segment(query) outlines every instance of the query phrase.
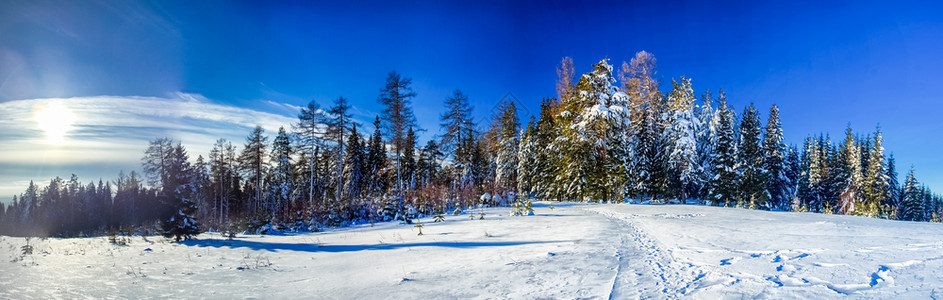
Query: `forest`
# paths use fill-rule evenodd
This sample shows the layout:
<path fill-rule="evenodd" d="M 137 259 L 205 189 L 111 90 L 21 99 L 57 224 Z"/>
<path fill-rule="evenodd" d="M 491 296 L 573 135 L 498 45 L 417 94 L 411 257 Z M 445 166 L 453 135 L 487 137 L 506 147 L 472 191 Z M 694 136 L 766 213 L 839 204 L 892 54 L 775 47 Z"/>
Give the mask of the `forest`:
<path fill-rule="evenodd" d="M 444 100 L 438 134 L 421 146 L 418 139 L 419 128 L 410 103 L 416 96 L 409 77 L 390 71 L 376 101 L 383 109 L 371 125 L 354 122 L 347 99 L 340 97 L 324 108 L 314 100 L 301 109 L 296 122 L 269 134 L 257 125 L 242 143 L 219 139 L 207 155 L 191 155 L 185 146 L 170 137 L 155 137 L 143 151 L 140 171 L 120 172 L 115 179 L 84 183 L 76 176 L 49 179 L 48 184 L 31 183 L 7 205 L 0 203 L 0 235 L 66 237 L 117 234 L 163 235 L 180 241 L 208 231 L 232 235 L 237 232 L 316 231 L 329 227 L 397 220 L 410 224 L 417 217 L 468 213 L 473 218 L 487 217 L 474 209 L 483 206 L 509 206 L 513 215 L 529 215 L 534 200 L 663 204 L 676 202 L 749 209 L 855 215 L 898 220 L 940 222 L 943 199 L 917 180 L 912 166 L 901 184 L 893 155 L 884 150 L 880 128 L 862 135 L 849 128 L 835 141 L 826 133 L 806 136 L 803 145 L 785 145 L 777 105 L 770 106 L 764 127 L 759 109 L 750 104 L 737 113 L 722 90 L 696 96 L 689 77 L 674 78 L 666 89 L 656 78 L 657 64 L 654 55 L 642 50 L 615 72 L 607 57 L 592 66 L 592 71 L 577 77 L 571 58 L 563 58 L 557 69 L 556 98 L 543 98 L 539 113 L 522 124 L 513 101 L 502 102 L 489 124 L 475 124 L 469 99 L 460 89 Z"/>

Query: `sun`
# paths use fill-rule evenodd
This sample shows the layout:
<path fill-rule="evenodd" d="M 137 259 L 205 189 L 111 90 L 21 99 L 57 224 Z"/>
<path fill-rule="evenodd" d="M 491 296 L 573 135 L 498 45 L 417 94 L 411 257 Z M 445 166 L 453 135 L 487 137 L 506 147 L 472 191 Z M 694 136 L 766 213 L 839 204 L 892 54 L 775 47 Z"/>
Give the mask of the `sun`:
<path fill-rule="evenodd" d="M 75 114 L 66 106 L 59 102 L 52 102 L 35 112 L 34 119 L 38 123 L 38 127 L 46 133 L 47 140 L 54 143 L 59 143 L 63 141 L 67 132 L 71 129 L 72 125 L 75 120 Z"/>

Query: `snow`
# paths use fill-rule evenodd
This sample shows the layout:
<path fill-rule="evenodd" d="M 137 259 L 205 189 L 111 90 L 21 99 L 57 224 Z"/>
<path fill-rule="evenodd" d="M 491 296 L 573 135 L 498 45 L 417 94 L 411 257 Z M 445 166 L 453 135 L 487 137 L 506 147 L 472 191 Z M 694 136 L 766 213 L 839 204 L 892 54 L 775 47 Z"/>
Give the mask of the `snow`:
<path fill-rule="evenodd" d="M 859 217 L 803 213 L 754 211 L 742 209 L 681 205 L 577 204 L 537 202 L 534 216 L 506 217 L 508 208 L 485 208 L 485 220 L 471 219 L 467 215 L 447 216 L 445 222 L 435 223 L 431 218 L 422 220 L 422 237 L 414 226 L 392 223 L 367 224 L 322 232 L 285 235 L 238 235 L 232 242 L 214 233 L 204 233 L 191 242 L 171 243 L 160 237 L 130 237 L 128 245 L 110 244 L 108 238 L 30 239 L 34 254 L 22 255 L 25 238 L 0 236 L 0 298 L 257 298 L 614 298 L 684 298 L 707 299 L 746 298 L 831 298 L 846 295 L 864 298 L 929 298 L 943 295 L 943 224 L 891 221 Z"/>

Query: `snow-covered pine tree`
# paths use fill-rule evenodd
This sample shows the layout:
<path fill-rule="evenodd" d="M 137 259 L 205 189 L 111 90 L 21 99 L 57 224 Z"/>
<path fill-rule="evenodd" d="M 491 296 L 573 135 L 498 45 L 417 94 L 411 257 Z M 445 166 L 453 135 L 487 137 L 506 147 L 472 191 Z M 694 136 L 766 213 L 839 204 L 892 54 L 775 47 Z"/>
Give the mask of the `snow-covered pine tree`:
<path fill-rule="evenodd" d="M 892 152 L 887 159 L 887 164 L 886 175 L 888 187 L 888 197 L 882 200 L 882 205 L 885 210 L 884 215 L 889 219 L 897 219 L 899 215 L 899 209 L 902 196 L 901 187 L 898 180 L 898 174 L 896 171 L 896 162 Z"/>
<path fill-rule="evenodd" d="M 263 195 L 266 173 L 268 169 L 268 163 L 265 158 L 268 137 L 263 136 L 264 129 L 260 126 L 256 126 L 246 139 L 246 144 L 239 157 L 239 166 L 245 175 L 249 182 L 253 183 L 253 189 L 255 193 L 252 200 L 250 208 L 251 213 L 259 213 L 264 210 L 263 203 Z"/>
<path fill-rule="evenodd" d="M 899 218 L 900 220 L 913 221 L 923 221 L 924 207 L 923 199 L 921 199 L 919 181 L 918 183 L 914 175 L 914 169 L 912 166 L 905 182 L 903 192 Z"/>
<path fill-rule="evenodd" d="M 406 190 L 412 190 L 415 186 L 415 175 L 418 165 L 416 154 L 417 136 L 412 127 L 410 127 L 407 132 L 403 153 L 401 170 L 403 183 Z"/>
<path fill-rule="evenodd" d="M 698 199 L 707 199 L 708 195 L 708 183 L 712 176 L 713 164 L 711 159 L 713 151 L 711 138 L 715 133 L 715 129 L 712 121 L 714 118 L 714 110 L 712 102 L 712 95 L 708 89 L 702 97 L 703 104 L 697 112 L 696 120 L 698 129 L 696 133 L 696 147 L 698 159 L 698 168 L 699 172 L 696 176 L 696 180 L 693 182 L 695 194 L 693 196 Z"/>
<path fill-rule="evenodd" d="M 424 186 L 432 184 L 435 182 L 439 182 L 441 178 L 440 171 L 441 168 L 440 161 L 444 155 L 440 150 L 440 146 L 434 139 L 430 139 L 421 151 L 418 166 L 417 175 L 419 178 L 419 185 Z"/>
<path fill-rule="evenodd" d="M 824 204 L 823 213 L 832 214 L 839 211 L 839 204 L 843 183 L 841 175 L 842 169 L 845 162 L 839 155 L 839 150 L 831 141 L 829 136 L 825 135 L 822 145 L 822 163 L 824 164 L 821 169 L 823 173 L 822 176 L 823 180 L 821 183 L 819 192 L 823 200 L 822 203 Z"/>
<path fill-rule="evenodd" d="M 884 149 L 882 145 L 882 137 L 879 127 L 875 133 L 872 142 L 865 144 L 871 147 L 868 153 L 868 158 L 867 168 L 864 174 L 863 189 L 864 215 L 871 217 L 882 216 L 886 218 L 887 209 L 883 207 L 889 197 L 890 188 L 889 190 L 887 171 L 884 164 Z"/>
<path fill-rule="evenodd" d="M 661 108 L 658 102 L 662 97 L 659 91 L 659 82 L 655 77 L 657 70 L 657 60 L 650 52 L 640 51 L 628 62 L 623 62 L 619 77 L 622 84 L 621 91 L 628 95 L 631 127 L 628 143 L 630 160 L 627 167 L 627 181 L 630 187 L 629 192 L 636 195 L 640 202 L 647 197 L 653 197 L 664 190 L 664 186 L 667 182 L 663 172 L 667 167 L 667 155 L 660 146 L 662 131 L 657 124 L 661 121 L 662 113 Z"/>
<path fill-rule="evenodd" d="M 452 166 L 446 169 L 451 170 L 450 177 L 452 193 L 458 196 L 458 201 L 463 203 L 472 199 L 463 199 L 466 195 L 460 191 L 469 187 L 472 183 L 471 176 L 472 155 L 474 146 L 469 135 L 475 125 L 471 118 L 472 109 L 466 96 L 460 90 L 456 90 L 452 95 L 444 100 L 445 112 L 441 117 L 441 138 L 440 147 L 446 154 L 445 159 L 450 160 Z"/>
<path fill-rule="evenodd" d="M 269 172 L 271 175 L 271 182 L 269 186 L 270 197 L 274 203 L 268 203 L 267 208 L 271 216 L 279 216 L 284 212 L 291 200 L 291 197 L 294 191 L 293 179 L 294 179 L 292 159 L 293 153 L 289 136 L 282 126 L 273 142 L 270 159 L 273 164 Z"/>
<path fill-rule="evenodd" d="M 306 106 L 302 108 L 298 116 L 298 122 L 292 125 L 293 131 L 297 137 L 298 149 L 307 149 L 307 155 L 309 160 L 306 168 L 308 177 L 304 180 L 307 184 L 307 200 L 309 205 L 313 204 L 315 197 L 316 182 L 319 181 L 315 177 L 315 165 L 318 155 L 315 154 L 317 148 L 323 144 L 324 130 L 327 119 L 325 112 L 321 109 L 318 103 L 312 100 Z"/>
<path fill-rule="evenodd" d="M 838 155 L 838 170 L 837 175 L 834 179 L 839 185 L 839 203 L 837 213 L 842 214 L 859 214 L 862 182 L 861 171 L 860 152 L 851 128 L 850 123 L 846 130 L 846 136 L 841 149 Z"/>
<path fill-rule="evenodd" d="M 700 165 L 698 161 L 696 137 L 697 123 L 693 113 L 695 100 L 689 79 L 681 77 L 680 81 L 673 81 L 673 89 L 668 96 L 670 124 L 666 131 L 667 139 L 669 143 L 669 163 L 671 180 L 675 193 L 683 204 L 692 193 L 692 183 L 696 181 L 696 176 L 700 173 Z"/>
<path fill-rule="evenodd" d="M 195 217 L 197 210 L 197 203 L 191 198 L 196 191 L 192 182 L 193 176 L 186 149 L 179 143 L 166 154 L 165 161 L 166 165 L 164 170 L 167 176 L 163 189 L 164 200 L 170 211 L 170 216 L 160 222 L 164 237 L 172 238 L 176 241 L 187 240 L 200 233 L 198 224 Z"/>
<path fill-rule="evenodd" d="M 712 158 L 713 166 L 712 177 L 709 184 L 709 198 L 712 205 L 722 205 L 729 206 L 736 200 L 738 188 L 737 187 L 738 177 L 736 167 L 736 162 L 737 144 L 733 128 L 733 113 L 727 106 L 725 95 L 721 93 L 719 99 L 719 106 L 712 121 L 715 129 L 715 133 L 712 138 L 712 147 L 713 151 Z"/>
<path fill-rule="evenodd" d="M 740 206 L 761 209 L 769 209 L 766 200 L 766 173 L 763 167 L 763 152 L 760 146 L 760 140 L 761 128 L 759 116 L 752 103 L 744 111 L 741 122 L 740 131 L 740 141 L 738 146 L 737 159 L 737 168 L 740 176 L 739 181 L 740 197 L 738 201 Z"/>
<path fill-rule="evenodd" d="M 536 144 L 536 126 L 534 117 L 532 116 L 527 125 L 521 134 L 518 149 L 518 167 L 517 198 L 512 203 L 512 208 L 511 215 L 533 215 L 532 205 L 533 193 L 536 175 L 534 167 L 536 164 L 536 156 L 539 151 L 544 151 L 544 149 L 535 148 Z"/>
<path fill-rule="evenodd" d="M 564 134 L 568 141 L 568 149 L 564 153 L 564 159 L 567 164 L 563 174 L 571 197 L 587 201 L 610 201 L 623 199 L 624 166 L 627 159 L 624 151 L 627 134 L 629 128 L 628 99 L 624 93 L 617 92 L 611 66 L 606 58 L 594 65 L 594 70 L 583 75 L 577 84 L 577 91 L 575 97 L 566 107 L 575 113 L 570 126 L 565 127 Z"/>
<path fill-rule="evenodd" d="M 810 137 L 807 142 L 807 146 L 805 152 L 808 158 L 808 165 L 807 169 L 808 175 L 808 191 L 806 204 L 808 205 L 808 210 L 814 212 L 824 212 L 827 203 L 825 203 L 823 187 L 826 183 L 828 176 L 828 167 L 827 163 L 828 157 L 824 154 L 822 142 L 823 140 L 821 137 L 817 139 Z"/>
<path fill-rule="evenodd" d="M 326 127 L 325 138 L 333 142 L 335 147 L 332 149 L 335 157 L 334 163 L 335 167 L 334 175 L 335 195 L 334 201 L 340 203 L 344 202 L 342 198 L 344 194 L 343 191 L 343 178 L 345 146 L 345 139 L 349 133 L 352 127 L 351 116 L 348 112 L 351 106 L 348 103 L 346 98 L 342 97 L 338 97 L 328 112 L 328 117 L 325 123 Z"/>
<path fill-rule="evenodd" d="M 785 174 L 786 181 L 785 188 L 786 201 L 780 209 L 784 211 L 795 211 L 797 207 L 793 207 L 794 203 L 799 203 L 798 196 L 798 187 L 800 183 L 801 167 L 801 163 L 799 155 L 799 151 L 794 145 L 787 150 Z"/>
<path fill-rule="evenodd" d="M 366 181 L 369 179 L 366 175 L 366 162 L 367 156 L 363 139 L 357 131 L 357 125 L 353 124 L 348 140 L 348 144 L 344 168 L 344 186 L 343 191 L 346 195 L 343 198 L 347 199 L 348 203 L 347 220 L 353 220 L 366 217 L 360 210 L 360 204 L 362 192 Z"/>
<path fill-rule="evenodd" d="M 367 191 L 369 196 L 379 196 L 387 190 L 388 185 L 386 172 L 387 164 L 387 157 L 385 145 L 382 134 L 379 116 L 377 116 L 374 122 L 374 132 L 369 140 L 369 144 L 366 163 L 369 177 Z"/>
<path fill-rule="evenodd" d="M 781 210 L 785 210 L 791 201 L 790 190 L 790 180 L 787 175 L 788 169 L 786 162 L 786 147 L 783 141 L 783 134 L 779 117 L 779 108 L 774 104 L 770 109 L 765 136 L 763 142 L 763 163 L 765 174 L 767 181 L 767 199 L 769 199 L 769 207 Z"/>
<path fill-rule="evenodd" d="M 537 153 L 547 150 L 536 148 L 536 123 L 535 119 L 532 115 L 525 129 L 522 131 L 519 143 L 518 150 L 518 183 L 517 187 L 519 199 L 533 199 L 538 174 L 536 169 L 534 168 L 537 164 Z"/>
<path fill-rule="evenodd" d="M 514 194 L 517 188 L 518 174 L 518 157 L 520 138 L 519 139 L 520 126 L 514 102 L 512 101 L 507 101 L 499 119 L 500 123 L 500 130 L 497 137 L 497 143 L 494 155 L 496 169 L 495 174 L 496 192 L 502 199 L 509 200 L 514 200 Z"/>
<path fill-rule="evenodd" d="M 395 71 L 391 71 L 388 75 L 384 87 L 377 99 L 380 104 L 384 106 L 381 116 L 389 143 L 393 146 L 394 156 L 396 164 L 396 191 L 402 220 L 407 221 L 405 214 L 404 189 L 402 162 L 404 151 L 414 151 L 414 149 L 407 149 L 408 129 L 417 127 L 415 115 L 410 105 L 412 99 L 416 96 L 411 87 L 411 79 L 400 75 Z"/>
<path fill-rule="evenodd" d="M 550 200 L 561 200 L 561 189 L 557 182 L 558 166 L 557 162 L 560 160 L 560 152 L 553 148 L 557 144 L 556 140 L 559 135 L 558 128 L 556 124 L 556 116 L 559 103 L 556 99 L 548 98 L 544 98 L 541 104 L 540 118 L 536 122 L 534 137 L 535 148 L 540 150 L 536 152 L 535 163 L 532 167 L 536 175 L 534 181 L 533 191 L 535 199 Z"/>
<path fill-rule="evenodd" d="M 236 176 L 235 163 L 235 147 L 229 142 L 224 139 L 218 139 L 210 152 L 209 156 L 210 174 L 214 199 L 213 198 L 216 221 L 218 226 L 223 226 L 229 214 L 230 201 L 234 196 L 232 186 Z"/>

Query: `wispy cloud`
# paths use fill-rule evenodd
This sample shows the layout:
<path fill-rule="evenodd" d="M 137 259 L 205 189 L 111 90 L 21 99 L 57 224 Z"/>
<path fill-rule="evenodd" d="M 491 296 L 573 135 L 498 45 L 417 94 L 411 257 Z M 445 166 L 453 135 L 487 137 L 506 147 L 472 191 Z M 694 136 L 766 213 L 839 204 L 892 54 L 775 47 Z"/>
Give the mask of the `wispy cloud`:
<path fill-rule="evenodd" d="M 44 181 L 53 176 L 68 176 L 69 174 L 53 174 L 42 170 L 61 170 L 50 166 L 72 165 L 79 169 L 70 171 L 86 178 L 84 174 L 117 174 L 119 166 L 137 166 L 148 141 L 158 137 L 170 137 L 180 141 L 188 148 L 193 159 L 200 154 L 205 156 L 217 139 L 224 138 L 240 145 L 253 127 L 260 124 L 270 136 L 283 126 L 288 128 L 294 120 L 294 115 L 265 112 L 217 103 L 197 94 L 178 93 L 168 98 L 105 96 L 19 100 L 0 103 L 0 142 L 4 145 L 0 150 L 0 182 L 10 183 L 31 180 Z M 72 126 L 63 139 L 54 143 L 48 139 L 35 118 L 35 113 L 52 103 L 60 103 L 69 109 L 75 116 Z M 0 198 L 20 192 L 24 187 L 8 190 L 8 186 L 0 183 Z M 94 166 L 115 166 L 116 170 L 103 170 Z"/>

